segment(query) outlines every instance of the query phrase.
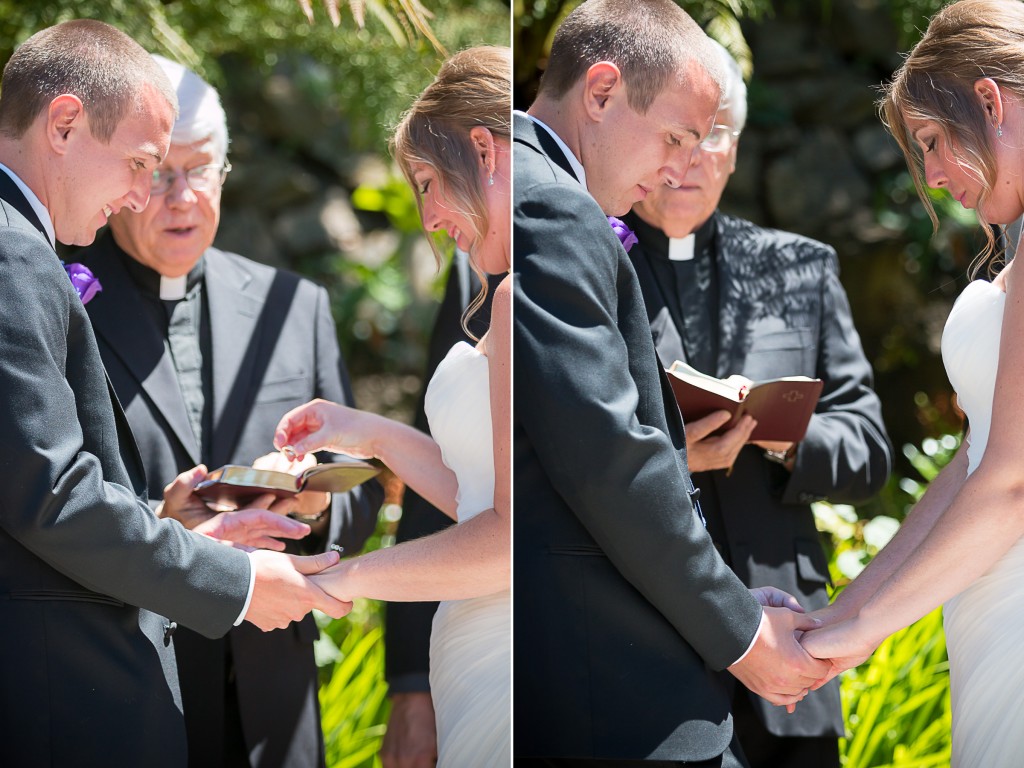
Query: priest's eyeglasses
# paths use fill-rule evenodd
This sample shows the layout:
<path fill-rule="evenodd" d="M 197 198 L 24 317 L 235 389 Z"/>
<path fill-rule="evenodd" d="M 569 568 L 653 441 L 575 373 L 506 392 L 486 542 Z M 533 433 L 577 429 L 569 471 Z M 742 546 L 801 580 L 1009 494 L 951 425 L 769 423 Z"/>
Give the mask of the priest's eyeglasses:
<path fill-rule="evenodd" d="M 215 163 L 198 166 L 181 172 L 157 169 L 153 171 L 152 180 L 151 195 L 158 196 L 165 194 L 170 191 L 179 176 L 184 176 L 188 188 L 197 193 L 208 193 L 223 185 L 226 178 L 232 167 L 229 163 Z"/>
<path fill-rule="evenodd" d="M 731 126 L 722 124 L 716 124 L 712 128 L 707 137 L 698 145 L 701 151 L 712 153 L 722 153 L 728 151 L 731 147 L 736 138 L 740 135 L 740 131 L 736 130 Z"/>

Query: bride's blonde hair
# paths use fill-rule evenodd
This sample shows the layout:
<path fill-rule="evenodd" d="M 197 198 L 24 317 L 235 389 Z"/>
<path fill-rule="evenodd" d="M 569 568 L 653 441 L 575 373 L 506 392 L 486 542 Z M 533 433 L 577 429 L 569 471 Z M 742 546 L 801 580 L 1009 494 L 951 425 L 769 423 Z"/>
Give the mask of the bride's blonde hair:
<path fill-rule="evenodd" d="M 985 262 L 992 269 L 1000 255 L 992 228 L 979 207 L 990 197 L 998 173 L 992 146 L 993 129 L 974 91 L 975 81 L 990 77 L 1004 90 L 1019 98 L 1024 92 L 1024 4 L 1018 0 L 961 0 L 945 7 L 932 18 L 924 36 L 909 54 L 889 85 L 884 88 L 880 105 L 882 120 L 902 149 L 916 188 L 936 230 L 939 220 L 926 190 L 923 155 L 907 128 L 907 120 L 934 121 L 943 132 L 947 145 L 956 148 L 958 163 L 980 182 L 982 189 L 976 212 L 987 238 L 987 245 L 972 266 L 972 274 Z"/>
<path fill-rule="evenodd" d="M 486 127 L 494 138 L 509 142 L 511 133 L 511 49 L 504 47 L 479 46 L 456 53 L 443 63 L 434 80 L 402 116 L 390 142 L 391 152 L 410 185 L 416 190 L 413 168 L 418 165 L 428 165 L 435 173 L 439 191 L 471 224 L 474 243 L 477 248 L 488 228 L 488 215 L 477 153 L 470 139 L 470 130 L 477 126 Z M 463 317 L 463 326 L 470 335 L 465 321 L 483 304 L 487 291 L 487 277 L 472 257 L 469 263 L 482 282 L 482 290 L 467 309 Z M 439 266 L 442 260 L 432 237 L 430 242 Z M 422 221 L 422 200 L 417 190 L 416 200 Z"/>

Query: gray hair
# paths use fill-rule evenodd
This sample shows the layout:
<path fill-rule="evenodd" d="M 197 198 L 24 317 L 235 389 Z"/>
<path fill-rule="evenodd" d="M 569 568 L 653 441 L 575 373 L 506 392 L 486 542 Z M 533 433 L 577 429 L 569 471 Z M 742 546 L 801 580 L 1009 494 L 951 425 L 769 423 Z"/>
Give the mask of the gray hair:
<path fill-rule="evenodd" d="M 739 64 L 724 46 L 712 39 L 715 48 L 720 51 L 724 64 L 724 85 L 722 89 L 722 94 L 721 110 L 728 110 L 732 117 L 733 126 L 736 131 L 742 132 L 745 126 L 748 108 L 747 101 L 747 87 Z"/>
<path fill-rule="evenodd" d="M 208 139 L 213 143 L 215 153 L 221 162 L 226 162 L 229 139 L 226 118 L 217 90 L 198 75 L 182 65 L 154 53 L 152 56 L 167 76 L 176 92 L 179 105 L 179 115 L 174 125 L 171 136 L 171 144 L 190 145 Z"/>

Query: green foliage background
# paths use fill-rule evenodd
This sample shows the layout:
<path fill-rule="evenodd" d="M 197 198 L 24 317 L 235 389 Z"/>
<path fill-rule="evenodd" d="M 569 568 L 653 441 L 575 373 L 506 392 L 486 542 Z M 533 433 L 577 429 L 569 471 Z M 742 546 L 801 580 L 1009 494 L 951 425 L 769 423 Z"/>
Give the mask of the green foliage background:
<path fill-rule="evenodd" d="M 848 737 L 839 741 L 843 768 L 939 768 L 950 764 L 950 709 L 948 663 L 940 608 L 888 638 L 865 664 L 843 674 L 841 691 Z M 890 514 L 865 519 L 850 507 L 825 504 L 814 505 L 817 522 L 831 550 L 830 574 L 838 592 L 851 581 L 894 534 L 912 506 L 955 453 L 960 444 L 959 436 L 945 435 L 924 441 L 921 446 L 904 445 L 902 451 L 913 470 L 905 476 L 893 476 L 879 501 Z"/>
<path fill-rule="evenodd" d="M 189 66 L 220 88 L 229 90 L 220 61 L 227 56 L 239 57 L 259 75 L 269 75 L 277 67 L 292 61 L 295 76 L 322 96 L 324 109 L 343 111 L 353 124 L 349 146 L 339 149 L 350 152 L 383 150 L 387 128 L 431 78 L 443 56 L 425 39 L 409 34 L 401 45 L 392 34 L 403 25 L 391 14 L 369 14 L 363 30 L 346 14 L 337 30 L 326 21 L 320 3 L 313 3 L 320 14 L 318 23 L 308 24 L 296 0 L 49 0 L 38 1 L 0 0 L 0 58 L 6 61 L 14 45 L 41 28 L 73 18 L 96 18 L 114 24 L 135 38 L 143 47 Z M 448 51 L 483 43 L 508 44 L 508 5 L 500 0 L 429 0 L 434 32 Z M 371 10 L 380 3 L 369 3 Z"/>
<path fill-rule="evenodd" d="M 313 0 L 319 22 L 309 25 L 294 0 L 0 0 L 0 57 L 5 61 L 16 44 L 38 29 L 69 18 L 99 18 L 122 28 L 147 48 L 189 65 L 220 88 L 229 114 L 233 140 L 244 158 L 249 134 L 260 133 L 270 119 L 253 95 L 269 78 L 284 77 L 337 128 L 332 146 L 310 149 L 294 137 L 303 131 L 271 131 L 249 150 L 256 155 L 269 150 L 300 161 L 315 174 L 347 174 L 362 154 L 374 155 L 386 163 L 385 143 L 389 126 L 429 80 L 443 56 L 425 40 L 413 35 L 390 0 L 369 1 L 366 28 L 358 29 L 343 3 L 341 29 L 327 23 L 320 0 Z M 352 205 L 368 223 L 399 233 L 395 252 L 381 263 L 368 266 L 331 251 L 305 256 L 288 265 L 329 287 L 344 351 L 357 384 L 383 372 L 399 376 L 395 399 L 413 400 L 419 387 L 418 375 L 436 292 L 418 295 L 410 279 L 410 251 L 421 236 L 410 191 L 394 176 L 352 189 Z M 891 638 L 867 664 L 846 674 L 843 687 L 849 737 L 843 744 L 845 768 L 936 766 L 949 764 L 948 682 L 940 617 L 935 613 Z M 317 652 L 322 671 L 321 703 L 330 766 L 374 766 L 388 711 L 383 675 L 382 612 L 379 604 L 361 600 L 348 620 L 323 622 Z M 906 449 L 900 474 L 877 501 L 858 511 L 822 508 L 819 518 L 833 548 L 832 573 L 840 586 L 876 550 L 870 521 L 881 516 L 898 521 L 947 457 L 957 424 L 947 398 L 922 382 L 910 409 L 929 438 L 894 431 L 895 442 L 921 446 Z M 518 107 L 528 103 L 555 25 L 579 0 L 514 0 L 509 24 L 510 0 L 427 0 L 433 31 L 449 51 L 480 43 L 507 44 L 513 35 L 516 50 L 515 99 Z M 905 174 L 895 173 L 875 191 L 878 220 L 901 232 L 909 244 L 900 254 L 900 268 L 917 276 L 917 289 L 923 297 L 946 280 L 962 280 L 964 254 L 972 252 L 971 222 L 946 196 L 935 197 L 944 228 L 936 240 Z M 783 13 L 810 13 L 827 22 L 841 0 L 679 0 L 746 65 L 752 64 L 743 31 Z M 864 338 L 880 378 L 905 368 L 913 371 L 922 361 L 912 327 L 891 318 L 883 339 Z M 897 29 L 899 50 L 908 50 L 942 0 L 877 0 Z M 751 123 L 772 126 L 777 100 L 751 84 Z M 247 187 L 257 187 L 238 170 L 225 188 L 225 207 L 244 201 Z M 393 534 L 394 514 L 382 519 L 371 548 Z M 374 406 L 383 411 L 396 404 L 385 398 Z"/>

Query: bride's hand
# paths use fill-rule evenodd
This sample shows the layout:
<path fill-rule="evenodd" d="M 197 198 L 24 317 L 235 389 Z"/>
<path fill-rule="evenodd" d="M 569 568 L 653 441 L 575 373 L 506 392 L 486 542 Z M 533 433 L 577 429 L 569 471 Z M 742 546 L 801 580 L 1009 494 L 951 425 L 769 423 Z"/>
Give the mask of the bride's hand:
<path fill-rule="evenodd" d="M 800 642 L 809 655 L 824 660 L 830 660 L 832 667 L 827 677 L 812 687 L 817 689 L 845 670 L 858 666 L 866 661 L 874 651 L 880 641 L 872 640 L 865 631 L 861 620 L 856 617 L 808 631 L 801 637 Z"/>
<path fill-rule="evenodd" d="M 373 423 L 377 416 L 318 398 L 283 415 L 275 431 L 274 446 L 291 459 L 301 459 L 308 453 L 324 449 L 347 454 L 357 458 L 371 458 L 375 456 Z"/>
<path fill-rule="evenodd" d="M 852 617 L 849 611 L 845 610 L 841 603 L 834 601 L 826 607 L 810 612 L 810 615 L 819 620 L 822 628 L 842 622 Z"/>
<path fill-rule="evenodd" d="M 333 598 L 343 602 L 352 602 L 357 596 L 347 582 L 348 573 L 354 560 L 345 560 L 318 573 L 308 577 L 313 582 L 321 589 Z"/>

